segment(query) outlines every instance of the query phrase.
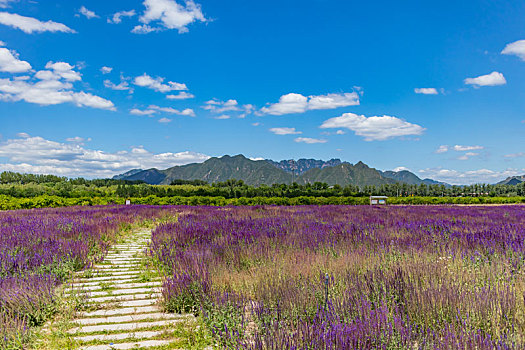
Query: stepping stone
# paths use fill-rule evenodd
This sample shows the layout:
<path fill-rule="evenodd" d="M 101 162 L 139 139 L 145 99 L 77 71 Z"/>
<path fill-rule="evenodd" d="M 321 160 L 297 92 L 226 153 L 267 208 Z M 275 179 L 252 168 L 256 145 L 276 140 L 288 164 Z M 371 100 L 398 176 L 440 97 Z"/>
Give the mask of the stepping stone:
<path fill-rule="evenodd" d="M 134 349 L 160 346 L 169 344 L 176 340 L 146 340 L 130 343 L 120 343 L 109 345 L 95 345 L 84 347 L 78 349 L 85 350 L 109 350 L 113 349 L 118 350 Z"/>
<path fill-rule="evenodd" d="M 103 296 L 121 295 L 126 294 L 137 294 L 158 293 L 161 291 L 160 288 L 134 288 L 130 289 L 116 289 L 109 291 L 99 291 L 89 292 L 90 297 Z"/>
<path fill-rule="evenodd" d="M 128 333 L 108 334 L 94 335 L 74 337 L 73 339 L 79 341 L 87 342 L 95 340 L 100 341 L 116 340 L 133 339 L 150 338 L 158 336 L 164 333 L 164 331 L 144 331 L 140 332 Z"/>
<path fill-rule="evenodd" d="M 79 314 L 79 316 L 88 317 L 94 317 L 99 316 L 104 317 L 117 315 L 132 314 L 149 313 L 158 312 L 159 308 L 155 306 L 145 306 L 143 307 L 136 307 L 122 308 L 107 310 L 100 310 L 89 312 L 83 312 Z"/>
<path fill-rule="evenodd" d="M 74 323 L 84 325 L 106 324 L 117 323 L 126 323 L 139 321 L 144 320 L 153 319 L 157 320 L 166 319 L 178 319 L 183 318 L 183 316 L 172 314 L 162 313 L 156 312 L 158 313 L 150 313 L 136 314 L 117 316 L 105 317 L 89 318 L 77 319 L 72 322 Z"/>
<path fill-rule="evenodd" d="M 122 275 L 118 276 L 111 276 L 99 277 L 95 277 L 87 279 L 88 278 L 74 280 L 73 283 L 92 281 L 94 282 L 97 281 L 105 281 L 109 280 L 114 281 L 118 281 L 127 279 L 136 278 L 137 275 Z"/>
<path fill-rule="evenodd" d="M 89 298 L 87 302 L 107 302 L 114 301 L 118 302 L 123 301 L 141 301 L 146 298 L 149 303 L 143 305 L 151 305 L 156 303 L 159 298 L 160 298 L 161 294 L 155 293 L 148 293 L 146 294 L 139 294 L 117 295 L 113 296 L 99 297 Z"/>
<path fill-rule="evenodd" d="M 145 299 L 143 300 L 130 300 L 119 302 L 119 306 L 122 308 L 132 307 L 145 306 L 155 305 L 158 301 L 159 300 L 153 299 Z"/>
<path fill-rule="evenodd" d="M 70 334 L 81 333 L 103 332 L 112 331 L 127 331 L 140 329 L 145 328 L 157 327 L 168 326 L 179 323 L 184 320 L 180 318 L 179 319 L 165 320 L 148 322 L 125 323 L 102 325 L 96 325 L 81 327 L 76 327 L 71 329 L 66 332 Z"/>

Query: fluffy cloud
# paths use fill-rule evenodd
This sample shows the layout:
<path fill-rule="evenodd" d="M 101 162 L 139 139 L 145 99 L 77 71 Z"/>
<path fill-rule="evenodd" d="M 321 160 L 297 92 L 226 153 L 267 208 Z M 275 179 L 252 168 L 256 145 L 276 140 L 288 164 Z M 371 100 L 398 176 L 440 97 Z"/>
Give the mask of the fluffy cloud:
<path fill-rule="evenodd" d="M 291 93 L 281 96 L 278 103 L 272 104 L 261 109 L 262 114 L 281 115 L 295 113 L 303 113 L 309 110 L 334 109 L 336 108 L 357 105 L 359 105 L 359 95 L 355 92 L 350 93 L 334 94 L 336 93 L 316 96 L 312 95 L 307 97 L 296 93 Z"/>
<path fill-rule="evenodd" d="M 109 177 L 136 168 L 141 168 L 145 169 L 154 167 L 162 169 L 172 166 L 204 161 L 210 157 L 203 154 L 188 151 L 175 153 L 166 153 L 154 154 L 141 147 L 135 147 L 130 150 L 125 150 L 112 153 L 85 148 L 77 142 L 62 143 L 45 139 L 41 137 L 31 137 L 27 134 L 15 139 L 10 139 L 0 144 L 0 158 L 7 158 L 7 163 L 0 163 L 0 171 L 10 171 L 51 174 L 73 177 L 77 176 L 92 177 Z"/>
<path fill-rule="evenodd" d="M 65 103 L 72 103 L 80 107 L 89 107 L 110 110 L 115 110 L 114 104 L 110 101 L 90 93 L 82 92 L 76 92 L 72 91 L 72 84 L 70 83 L 57 80 L 43 80 L 36 82 L 32 82 L 7 79 L 0 79 L 0 100 L 7 101 L 22 101 L 42 105 L 53 105 Z"/>
<path fill-rule="evenodd" d="M 421 135 L 426 129 L 416 124 L 410 123 L 398 118 L 390 116 L 378 116 L 366 117 L 362 115 L 357 115 L 353 113 L 346 113 L 340 116 L 328 119 L 319 127 L 324 128 L 345 128 L 354 131 L 356 135 L 364 137 L 366 141 L 382 141 L 397 137 L 413 135 Z"/>
<path fill-rule="evenodd" d="M 249 114 L 253 112 L 254 106 L 250 104 L 240 105 L 236 100 L 232 99 L 226 101 L 222 101 L 215 99 L 205 102 L 204 106 L 200 107 L 211 112 L 218 114 L 226 112 L 241 112 L 236 116 L 239 118 L 243 118 Z M 215 117 L 215 119 L 229 119 L 231 116 L 223 115 L 219 117 Z"/>
<path fill-rule="evenodd" d="M 414 91 L 417 94 L 434 95 L 435 95 L 439 94 L 436 88 L 415 88 Z"/>
<path fill-rule="evenodd" d="M 33 33 L 48 32 L 46 31 L 53 32 L 76 33 L 74 30 L 61 23 L 51 21 L 43 22 L 31 17 L 27 17 L 16 14 L 9 13 L 5 12 L 0 12 L 0 23 L 14 28 L 19 29 L 29 34 Z"/>
<path fill-rule="evenodd" d="M 176 94 L 167 95 L 166 98 L 168 99 L 175 100 L 179 100 L 190 99 L 195 97 L 193 94 L 183 91 L 179 93 L 175 95 Z"/>
<path fill-rule="evenodd" d="M 6 46 L 6 43 L 2 41 L 0 41 L 0 47 L 5 46 Z"/>
<path fill-rule="evenodd" d="M 506 85 L 506 80 L 502 73 L 501 73 L 495 71 L 489 74 L 480 76 L 473 78 L 465 78 L 464 83 L 468 85 L 474 85 L 475 87 L 490 86 Z"/>
<path fill-rule="evenodd" d="M 459 145 L 455 145 L 453 148 L 454 150 L 459 152 L 464 151 L 466 151 L 481 150 L 485 148 L 482 146 L 477 146 L 479 145 L 473 146 Z"/>
<path fill-rule="evenodd" d="M 472 157 L 478 156 L 480 154 L 478 153 L 472 152 L 468 152 L 463 155 L 460 156 L 456 159 L 461 160 L 467 160 L 471 158 Z"/>
<path fill-rule="evenodd" d="M 81 7 L 79 10 L 79 14 L 83 15 L 84 16 L 89 19 L 95 18 L 99 18 L 99 17 L 95 12 L 88 10 L 85 6 L 81 6 Z"/>
<path fill-rule="evenodd" d="M 33 77 L 29 76 L 0 79 L 0 100 L 5 101 L 22 101 L 42 105 L 53 105 L 65 103 L 72 103 L 80 107 L 88 107 L 111 110 L 115 110 L 114 104 L 110 101 L 86 92 L 73 90 L 73 83 L 81 80 L 81 74 L 73 70 L 75 67 L 65 62 L 48 62 L 46 65 L 46 70 L 41 70 L 35 73 Z"/>
<path fill-rule="evenodd" d="M 427 168 L 418 172 L 422 178 L 432 178 L 432 179 L 458 185 L 480 183 L 493 183 L 498 182 L 510 176 L 522 175 L 525 171 L 525 169 L 507 169 L 503 171 L 496 171 L 485 169 L 462 171 L 439 168 Z"/>
<path fill-rule="evenodd" d="M 219 120 L 224 120 L 231 119 L 231 116 L 227 115 L 220 115 L 213 118 Z"/>
<path fill-rule="evenodd" d="M 507 45 L 506 46 L 501 53 L 504 54 L 509 55 L 513 55 L 518 56 L 521 60 L 525 61 L 525 40 L 521 40 L 514 42 Z"/>
<path fill-rule="evenodd" d="M 183 109 L 185 110 L 180 110 L 169 107 L 160 107 L 155 105 L 151 105 L 147 108 L 160 112 L 185 116 L 195 117 L 196 115 L 193 109 L 189 108 Z"/>
<path fill-rule="evenodd" d="M 174 0 L 145 0 L 143 3 L 146 9 L 139 19 L 142 25 L 137 25 L 132 31 L 133 33 L 144 34 L 165 29 L 177 29 L 181 34 L 188 31 L 187 25 L 197 21 L 204 22 L 207 21 L 202 12 L 200 5 L 191 0 L 186 0 L 184 5 L 179 4 Z"/>
<path fill-rule="evenodd" d="M 320 139 L 311 138 L 303 137 L 298 137 L 294 139 L 295 142 L 300 143 L 315 144 L 322 143 L 326 143 L 327 141 L 328 140 Z"/>
<path fill-rule="evenodd" d="M 189 108 L 182 110 L 175 109 L 170 107 L 162 107 L 154 105 L 150 105 L 146 110 L 142 110 L 135 108 L 129 111 L 131 114 L 138 115 L 144 115 L 151 116 L 158 113 L 165 113 L 174 114 L 184 116 L 196 117 L 195 113 L 193 109 Z"/>
<path fill-rule="evenodd" d="M 295 128 L 283 127 L 279 127 L 275 128 L 271 128 L 268 130 L 277 135 L 285 135 L 302 134 L 302 132 L 298 131 L 297 132 Z"/>
<path fill-rule="evenodd" d="M 134 84 L 138 86 L 145 87 L 152 89 L 156 91 L 164 93 L 172 91 L 176 91 L 187 90 L 187 85 L 170 81 L 166 84 L 163 83 L 165 79 L 161 77 L 153 78 L 145 73 L 143 75 L 139 76 L 134 79 Z"/>
<path fill-rule="evenodd" d="M 51 61 L 46 64 L 45 68 L 52 71 L 40 71 L 35 75 L 37 78 L 42 77 L 43 80 L 57 80 L 61 78 L 71 82 L 77 81 L 81 81 L 81 73 L 74 71 L 75 66 L 73 66 L 65 62 L 51 62 Z"/>
<path fill-rule="evenodd" d="M 113 90 L 117 90 L 122 91 L 129 90 L 131 89 L 129 85 L 126 81 L 122 81 L 117 85 L 112 82 L 111 81 L 106 79 L 103 83 L 106 88 L 109 88 Z"/>
<path fill-rule="evenodd" d="M 152 109 L 141 110 L 136 108 L 130 110 L 130 114 L 144 116 L 151 116 L 157 113 L 157 111 Z"/>
<path fill-rule="evenodd" d="M 123 11 L 117 12 L 111 17 L 113 18 L 108 18 L 108 23 L 111 23 L 118 24 L 122 22 L 122 18 L 125 17 L 132 17 L 136 15 L 136 14 L 135 10 L 132 10 L 128 11 Z"/>
<path fill-rule="evenodd" d="M 434 152 L 438 154 L 439 154 L 448 152 L 449 150 L 449 146 L 447 145 L 442 145 Z"/>
<path fill-rule="evenodd" d="M 108 74 L 112 72 L 113 68 L 112 67 L 103 66 L 100 70 L 102 74 Z"/>
<path fill-rule="evenodd" d="M 164 118 L 160 118 L 158 122 L 161 123 L 170 123 L 172 120 L 168 118 L 162 117 Z"/>
<path fill-rule="evenodd" d="M 19 60 L 18 55 L 16 52 L 8 50 L 7 48 L 0 48 L 0 71 L 4 72 L 13 73 L 20 73 L 29 71 L 32 67 L 29 63 L 25 61 Z"/>

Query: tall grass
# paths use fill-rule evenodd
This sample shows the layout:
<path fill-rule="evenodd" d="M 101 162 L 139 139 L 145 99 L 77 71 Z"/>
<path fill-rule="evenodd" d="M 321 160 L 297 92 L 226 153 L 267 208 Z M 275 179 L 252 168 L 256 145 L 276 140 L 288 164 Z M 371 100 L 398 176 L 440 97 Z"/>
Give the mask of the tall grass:
<path fill-rule="evenodd" d="M 252 349 L 517 349 L 525 347 L 525 267 L 525 206 L 477 207 L 362 207 L 338 206 L 282 207 L 256 207 L 194 208 L 179 217 L 178 222 L 161 225 L 154 231 L 151 252 L 164 268 L 167 276 L 163 291 L 165 303 L 171 311 L 193 311 L 201 313 L 222 347 Z"/>

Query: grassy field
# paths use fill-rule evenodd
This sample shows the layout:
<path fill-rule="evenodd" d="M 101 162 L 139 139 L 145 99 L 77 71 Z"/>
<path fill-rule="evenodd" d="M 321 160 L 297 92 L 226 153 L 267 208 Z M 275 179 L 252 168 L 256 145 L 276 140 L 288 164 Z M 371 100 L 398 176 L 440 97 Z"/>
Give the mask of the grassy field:
<path fill-rule="evenodd" d="M 199 313 L 223 348 L 272 349 L 517 349 L 525 347 L 524 270 L 525 206 L 473 207 L 387 207 L 306 206 L 302 207 L 265 207 L 193 208 L 180 216 L 178 222 L 159 225 L 153 234 L 152 253 L 167 275 L 163 293 L 166 307 L 171 311 Z"/>

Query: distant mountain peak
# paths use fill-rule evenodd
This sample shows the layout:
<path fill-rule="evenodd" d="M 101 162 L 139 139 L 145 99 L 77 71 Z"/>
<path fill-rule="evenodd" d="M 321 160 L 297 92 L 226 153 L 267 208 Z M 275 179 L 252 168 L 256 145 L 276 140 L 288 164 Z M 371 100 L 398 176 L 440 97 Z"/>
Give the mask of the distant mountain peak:
<path fill-rule="evenodd" d="M 228 155 L 211 158 L 202 163 L 195 163 L 179 166 L 175 166 L 164 170 L 152 169 L 145 170 L 135 169 L 114 177 L 119 179 L 137 181 L 143 181 L 150 184 L 170 184 L 174 180 L 201 180 L 210 183 L 222 182 L 232 179 L 243 180 L 246 184 L 256 186 L 264 184 L 269 185 L 277 183 L 288 183 L 296 182 L 302 184 L 318 182 L 324 182 L 330 185 L 338 184 L 343 186 L 351 184 L 360 186 L 390 184 L 398 182 L 412 184 L 442 184 L 428 179 L 422 180 L 410 171 L 403 170 L 398 172 L 390 171 L 383 172 L 370 167 L 361 161 L 354 165 L 347 162 L 343 162 L 339 159 L 331 159 L 327 161 L 303 158 L 296 160 L 290 159 L 277 162 L 270 160 L 252 160 L 241 154 L 232 156 Z"/>
<path fill-rule="evenodd" d="M 319 169 L 323 169 L 327 167 L 332 167 L 338 165 L 342 163 L 340 159 L 331 159 L 327 161 L 320 160 L 314 159 L 308 159 L 302 158 L 297 160 L 292 159 L 286 160 L 282 160 L 278 162 L 268 159 L 266 161 L 278 168 L 283 170 L 291 174 L 300 175 L 312 169 L 318 168 Z"/>

